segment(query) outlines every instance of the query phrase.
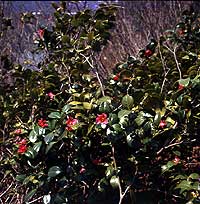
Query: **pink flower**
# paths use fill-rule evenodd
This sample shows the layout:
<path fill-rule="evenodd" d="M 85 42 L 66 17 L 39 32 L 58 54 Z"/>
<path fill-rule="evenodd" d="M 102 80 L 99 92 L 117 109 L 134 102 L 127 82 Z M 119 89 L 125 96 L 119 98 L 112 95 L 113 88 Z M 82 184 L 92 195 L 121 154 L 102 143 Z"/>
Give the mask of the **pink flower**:
<path fill-rule="evenodd" d="M 50 100 L 53 100 L 55 96 L 56 95 L 51 92 L 50 92 L 47 94 L 50 98 Z"/>
<path fill-rule="evenodd" d="M 19 147 L 17 152 L 21 154 L 25 153 L 27 150 L 27 145 L 25 144 L 21 144 Z"/>
<path fill-rule="evenodd" d="M 173 161 L 176 165 L 177 164 L 180 162 L 180 158 L 177 156 L 176 155 Z"/>
<path fill-rule="evenodd" d="M 75 130 L 73 128 L 74 124 L 75 126 L 78 122 L 78 120 L 71 117 L 69 117 L 66 122 L 66 126 L 67 124 L 66 129 L 69 131 Z"/>
<path fill-rule="evenodd" d="M 99 115 L 96 117 L 96 123 L 99 124 L 106 124 L 104 125 L 108 124 L 107 114 L 103 113 Z"/>
<path fill-rule="evenodd" d="M 184 89 L 184 85 L 180 84 L 179 83 L 178 90 L 180 90 Z"/>
<path fill-rule="evenodd" d="M 46 127 L 48 127 L 47 121 L 42 118 L 39 120 L 38 121 L 38 125 L 43 128 Z"/>
<path fill-rule="evenodd" d="M 13 132 L 18 135 L 22 133 L 21 129 L 17 129 Z"/>
<path fill-rule="evenodd" d="M 160 128 L 164 128 L 167 124 L 165 120 L 161 120 L 159 126 Z"/>
<path fill-rule="evenodd" d="M 39 29 L 37 32 L 40 38 L 43 39 L 44 33 L 44 29 Z"/>
<path fill-rule="evenodd" d="M 82 167 L 79 172 L 80 174 L 81 172 L 81 174 L 86 172 L 86 169 L 83 167 Z"/>

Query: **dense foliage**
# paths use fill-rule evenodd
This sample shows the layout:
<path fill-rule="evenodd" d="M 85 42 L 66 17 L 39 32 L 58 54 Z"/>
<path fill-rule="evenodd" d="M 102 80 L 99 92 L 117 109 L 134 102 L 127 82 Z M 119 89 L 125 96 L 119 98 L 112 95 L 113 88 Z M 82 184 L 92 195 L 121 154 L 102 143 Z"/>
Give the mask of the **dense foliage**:
<path fill-rule="evenodd" d="M 24 202 L 28 203 L 33 199 L 41 198 L 36 202 L 51 203 L 133 203 L 138 202 L 138 192 L 142 191 L 145 196 L 148 191 L 154 196 L 154 203 L 199 203 L 199 137 L 199 99 L 200 81 L 199 77 L 200 53 L 200 30 L 198 16 L 192 11 L 185 11 L 181 22 L 172 30 L 168 30 L 157 41 L 153 39 L 140 53 L 139 57 L 128 56 L 126 60 L 116 65 L 111 76 L 106 81 L 98 74 L 97 59 L 102 47 L 106 45 L 110 35 L 109 31 L 114 26 L 116 7 L 102 5 L 96 11 L 86 10 L 70 15 L 66 13 L 66 6 L 64 2 L 59 5 L 54 3 L 55 13 L 55 23 L 51 30 L 41 27 L 38 31 L 38 52 L 45 52 L 45 58 L 39 65 L 40 71 L 24 70 L 22 65 L 17 66 L 10 64 L 15 80 L 13 86 L 1 88 L 1 115 L 2 149 L 6 149 L 1 159 L 1 174 L 11 173 L 15 179 L 28 189 Z"/>

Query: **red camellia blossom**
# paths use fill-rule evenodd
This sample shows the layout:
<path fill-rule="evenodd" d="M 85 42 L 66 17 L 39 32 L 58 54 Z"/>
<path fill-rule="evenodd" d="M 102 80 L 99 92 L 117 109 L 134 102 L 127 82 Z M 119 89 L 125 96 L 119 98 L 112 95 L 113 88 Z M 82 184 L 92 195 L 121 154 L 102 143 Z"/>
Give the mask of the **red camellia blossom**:
<path fill-rule="evenodd" d="M 178 35 L 181 36 L 185 35 L 184 34 L 184 30 L 183 29 L 179 29 L 178 31 Z"/>
<path fill-rule="evenodd" d="M 119 74 L 118 74 L 114 76 L 113 79 L 114 81 L 118 81 L 119 79 Z"/>
<path fill-rule="evenodd" d="M 20 141 L 16 143 L 19 144 L 18 151 L 17 152 L 21 154 L 25 153 L 27 150 L 27 140 L 25 139 L 23 139 Z"/>
<path fill-rule="evenodd" d="M 53 100 L 55 96 L 56 95 L 51 92 L 50 92 L 47 94 L 50 98 L 50 100 Z"/>
<path fill-rule="evenodd" d="M 146 57 L 150 57 L 153 53 L 151 50 L 147 49 L 144 54 Z"/>
<path fill-rule="evenodd" d="M 173 161 L 176 165 L 177 164 L 180 162 L 180 158 L 177 156 L 176 155 Z"/>
<path fill-rule="evenodd" d="M 107 114 L 103 113 L 99 115 L 98 115 L 96 119 L 96 123 L 99 124 L 106 124 L 104 125 L 108 124 Z"/>
<path fill-rule="evenodd" d="M 180 90 L 184 89 L 184 85 L 180 84 L 179 83 L 178 90 Z"/>
<path fill-rule="evenodd" d="M 160 128 L 164 128 L 167 124 L 165 120 L 161 120 L 159 126 Z"/>
<path fill-rule="evenodd" d="M 27 145 L 23 144 L 22 143 L 19 147 L 17 152 L 21 154 L 25 153 L 27 150 Z"/>
<path fill-rule="evenodd" d="M 73 126 L 77 124 L 78 122 L 78 120 L 73 118 L 74 117 L 69 117 L 66 122 L 66 126 L 67 124 L 66 128 L 68 131 L 72 131 L 73 130 Z"/>
<path fill-rule="evenodd" d="M 38 121 L 38 125 L 43 128 L 48 127 L 47 121 L 42 118 L 39 120 Z"/>
<path fill-rule="evenodd" d="M 39 29 L 37 32 L 40 38 L 43 39 L 44 33 L 44 29 Z"/>
<path fill-rule="evenodd" d="M 101 157 L 100 159 L 96 159 L 92 160 L 92 163 L 95 165 L 99 165 L 97 164 L 101 163 Z"/>
<path fill-rule="evenodd" d="M 22 130 L 21 129 L 17 129 L 13 132 L 18 135 L 22 133 Z"/>
<path fill-rule="evenodd" d="M 27 142 L 26 139 L 22 139 L 21 141 L 16 144 L 25 145 L 26 145 Z"/>

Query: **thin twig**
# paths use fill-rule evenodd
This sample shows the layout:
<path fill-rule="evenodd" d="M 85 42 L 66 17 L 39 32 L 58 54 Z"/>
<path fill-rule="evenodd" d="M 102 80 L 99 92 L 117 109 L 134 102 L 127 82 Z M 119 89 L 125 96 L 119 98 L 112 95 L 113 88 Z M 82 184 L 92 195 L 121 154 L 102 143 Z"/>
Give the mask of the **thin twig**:
<path fill-rule="evenodd" d="M 99 76 L 98 72 L 96 71 L 94 71 L 99 82 L 101 91 L 103 96 L 105 96 L 103 85 Z M 81 53 L 79 54 L 84 57 L 87 62 L 92 69 L 95 70 L 95 68 L 91 62 L 89 61 L 89 57 L 87 57 Z"/>
<path fill-rule="evenodd" d="M 160 41 L 158 44 L 158 48 L 161 60 L 163 68 L 164 73 L 164 77 L 161 88 L 161 92 L 160 93 L 162 94 L 165 83 L 167 79 L 167 76 L 170 70 L 168 67 L 167 67 L 162 54 L 160 47 Z M 168 70 L 166 69 L 168 68 Z"/>
<path fill-rule="evenodd" d="M 174 146 L 179 145 L 183 143 L 183 141 L 179 142 L 177 142 L 169 145 L 161 148 L 157 153 L 157 156 L 159 154 L 164 150 Z"/>
<path fill-rule="evenodd" d="M 64 62 L 62 62 L 63 65 L 66 69 L 68 77 L 69 85 L 70 89 L 71 87 L 71 80 L 69 70 L 67 66 L 66 66 Z"/>
<path fill-rule="evenodd" d="M 14 182 L 12 182 L 5 191 L 1 194 L 0 193 L 0 198 L 6 193 L 7 193 L 12 186 Z"/>
<path fill-rule="evenodd" d="M 40 196 L 40 197 L 28 202 L 29 204 L 32 203 L 36 202 L 36 201 L 40 200 L 45 196 Z"/>
<path fill-rule="evenodd" d="M 168 46 L 164 45 L 164 47 L 165 47 L 173 54 L 175 61 L 179 74 L 179 78 L 182 79 L 182 75 L 181 70 L 179 66 L 179 64 L 176 56 L 176 52 L 177 46 L 174 47 L 174 50 L 171 50 Z"/>

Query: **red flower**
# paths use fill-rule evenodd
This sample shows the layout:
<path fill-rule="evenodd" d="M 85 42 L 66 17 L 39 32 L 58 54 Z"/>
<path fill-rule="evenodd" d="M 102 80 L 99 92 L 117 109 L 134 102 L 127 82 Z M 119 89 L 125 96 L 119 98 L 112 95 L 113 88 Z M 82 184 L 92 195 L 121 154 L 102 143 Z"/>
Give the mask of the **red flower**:
<path fill-rule="evenodd" d="M 147 49 L 144 54 L 146 57 L 150 57 L 153 53 L 151 50 Z"/>
<path fill-rule="evenodd" d="M 40 38 L 43 39 L 44 33 L 44 29 L 39 29 L 37 32 Z"/>
<path fill-rule="evenodd" d="M 96 121 L 97 124 L 106 124 L 104 125 L 108 124 L 107 114 L 103 113 L 102 114 L 97 116 Z"/>
<path fill-rule="evenodd" d="M 22 139 L 21 141 L 17 142 L 17 144 L 24 145 L 26 145 L 27 142 L 26 139 Z"/>
<path fill-rule="evenodd" d="M 69 131 L 75 130 L 73 128 L 74 124 L 75 126 L 78 122 L 78 120 L 71 117 L 70 116 L 66 122 L 66 126 L 67 124 L 66 129 Z"/>
<path fill-rule="evenodd" d="M 180 158 L 177 156 L 176 155 L 173 161 L 176 165 L 177 164 L 180 162 Z"/>
<path fill-rule="evenodd" d="M 160 128 L 164 128 L 167 124 L 165 120 L 161 120 L 159 126 Z"/>
<path fill-rule="evenodd" d="M 25 153 L 27 150 L 27 145 L 25 144 L 21 144 L 19 147 L 17 152 L 21 154 Z"/>
<path fill-rule="evenodd" d="M 22 133 L 21 129 L 17 129 L 13 132 L 18 135 Z"/>
<path fill-rule="evenodd" d="M 101 157 L 100 159 L 96 159 L 92 160 L 92 163 L 95 165 L 99 165 L 97 164 L 101 163 Z"/>
<path fill-rule="evenodd" d="M 179 29 L 178 31 L 178 35 L 181 36 L 185 35 L 184 34 L 184 30 L 183 29 Z"/>
<path fill-rule="evenodd" d="M 80 174 L 81 172 L 81 174 L 86 172 L 86 169 L 83 167 L 82 167 L 79 172 Z"/>
<path fill-rule="evenodd" d="M 113 79 L 114 81 L 118 81 L 119 79 L 119 74 L 118 74 L 114 76 Z"/>
<path fill-rule="evenodd" d="M 47 121 L 42 118 L 39 120 L 38 121 L 38 125 L 43 128 L 46 127 L 48 127 Z"/>
<path fill-rule="evenodd" d="M 47 94 L 50 98 L 50 100 L 53 100 L 55 96 L 56 95 L 51 92 L 50 92 Z"/>
<path fill-rule="evenodd" d="M 178 90 L 180 90 L 184 89 L 184 85 L 180 84 L 179 83 Z"/>

